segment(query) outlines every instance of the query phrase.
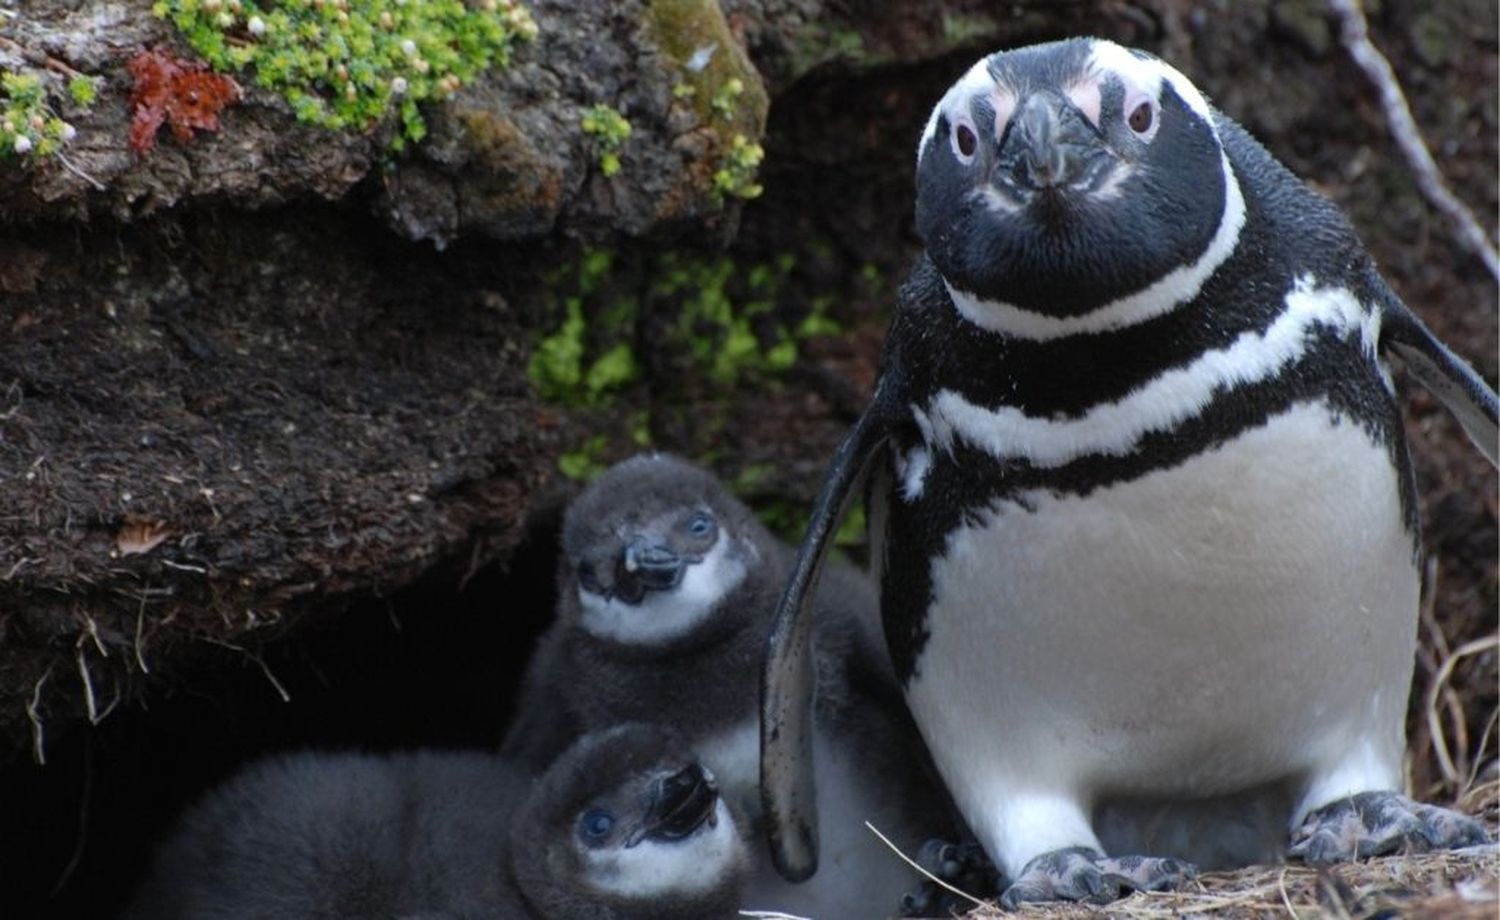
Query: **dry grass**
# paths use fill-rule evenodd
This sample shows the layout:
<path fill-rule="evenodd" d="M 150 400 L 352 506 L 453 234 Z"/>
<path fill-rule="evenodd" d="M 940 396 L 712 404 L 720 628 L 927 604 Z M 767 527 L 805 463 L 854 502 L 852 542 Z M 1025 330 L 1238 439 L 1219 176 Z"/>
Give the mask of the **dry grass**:
<path fill-rule="evenodd" d="M 1183 892 L 1139 893 L 1102 908 L 1074 905 L 1028 906 L 1014 915 L 991 906 L 977 909 L 965 916 L 970 920 L 1010 917 L 1067 918 L 1159 918 L 1202 917 L 1214 920 L 1245 920 L 1249 918 L 1288 917 L 1300 920 L 1351 920 L 1380 917 L 1442 918 L 1449 920 L 1493 920 L 1500 915 L 1500 848 L 1493 844 L 1461 851 L 1393 856 L 1319 870 L 1297 865 L 1253 867 L 1237 871 L 1204 874 Z M 1457 805 L 1486 821 L 1493 837 L 1500 822 L 1500 779 L 1473 788 Z"/>

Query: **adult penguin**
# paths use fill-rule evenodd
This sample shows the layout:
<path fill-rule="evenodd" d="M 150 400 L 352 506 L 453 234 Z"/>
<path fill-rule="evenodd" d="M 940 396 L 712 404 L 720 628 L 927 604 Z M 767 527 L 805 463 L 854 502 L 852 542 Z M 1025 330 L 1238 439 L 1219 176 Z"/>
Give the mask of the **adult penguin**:
<path fill-rule="evenodd" d="M 916 220 L 926 249 L 899 295 L 873 400 L 834 458 L 779 610 L 763 679 L 763 786 L 777 864 L 792 878 L 815 867 L 817 843 L 808 743 L 807 599 L 841 508 L 874 457 L 870 518 L 886 642 L 908 701 L 934 759 L 967 822 L 1013 883 L 1002 900 L 1111 899 L 1127 888 L 1169 888 L 1191 871 L 1183 857 L 1228 864 L 1286 850 L 1314 862 L 1484 840 L 1483 828 L 1462 814 L 1412 801 L 1399 792 L 1419 590 L 1419 534 L 1413 479 L 1387 362 L 1392 353 L 1445 404 L 1492 463 L 1497 455 L 1496 395 L 1396 298 L 1340 212 L 1287 171 L 1177 71 L 1152 55 L 1095 39 L 1076 39 L 992 54 L 969 70 L 936 105 L 918 145 Z M 1151 848 L 1151 816 L 1177 824 L 1164 849 Z M 1228 840 L 1239 852 L 1210 852 L 1204 841 Z"/>

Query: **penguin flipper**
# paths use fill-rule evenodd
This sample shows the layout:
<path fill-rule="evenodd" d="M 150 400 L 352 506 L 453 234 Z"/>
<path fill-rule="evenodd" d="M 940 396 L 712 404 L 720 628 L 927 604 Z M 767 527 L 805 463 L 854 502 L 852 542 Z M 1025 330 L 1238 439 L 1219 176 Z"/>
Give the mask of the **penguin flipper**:
<path fill-rule="evenodd" d="M 1383 350 L 1397 354 L 1416 378 L 1455 416 L 1468 436 L 1493 465 L 1500 466 L 1500 426 L 1497 422 L 1497 394 L 1473 369 L 1438 340 L 1426 326 L 1383 282 L 1379 282 L 1382 314 L 1380 345 Z"/>
<path fill-rule="evenodd" d="M 818 841 L 815 787 L 812 757 L 812 699 L 815 680 L 812 649 L 812 603 L 826 552 L 831 546 L 840 521 L 864 479 L 869 460 L 888 439 L 901 406 L 884 374 L 872 401 L 838 449 L 825 476 L 789 580 L 779 602 L 768 641 L 761 686 L 761 793 L 773 863 L 784 878 L 793 882 L 806 880 L 816 872 Z"/>

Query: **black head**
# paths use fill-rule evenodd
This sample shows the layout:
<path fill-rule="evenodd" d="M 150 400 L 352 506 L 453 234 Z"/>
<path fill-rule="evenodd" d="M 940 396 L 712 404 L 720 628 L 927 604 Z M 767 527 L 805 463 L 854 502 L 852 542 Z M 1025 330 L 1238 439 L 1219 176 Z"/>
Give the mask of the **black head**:
<path fill-rule="evenodd" d="M 1226 257 L 1243 219 L 1243 204 L 1227 169 L 1213 114 L 1200 92 L 1174 68 L 1147 54 L 1097 39 L 1075 39 L 996 53 L 975 64 L 937 104 L 918 147 L 916 227 L 964 316 L 1002 330 L 1025 333 L 1025 315 L 1040 329 L 1153 292 L 1176 303 L 1188 279 L 1168 277 Z M 991 325 L 988 313 L 1009 312 Z M 1008 317 L 1024 328 L 1004 330 Z"/>
<path fill-rule="evenodd" d="M 754 518 L 711 474 L 669 455 L 653 454 L 634 457 L 607 470 L 568 508 L 563 531 L 563 594 L 577 597 L 582 626 L 601 638 L 632 644 L 653 644 L 672 640 L 696 628 L 722 598 L 760 565 L 769 537 Z"/>
<path fill-rule="evenodd" d="M 737 902 L 748 865 L 748 851 L 739 821 L 719 795 L 712 776 L 674 733 L 657 726 L 629 724 L 587 735 L 562 755 L 541 779 L 511 832 L 512 870 L 527 899 L 547 917 L 713 916 L 727 914 Z"/>

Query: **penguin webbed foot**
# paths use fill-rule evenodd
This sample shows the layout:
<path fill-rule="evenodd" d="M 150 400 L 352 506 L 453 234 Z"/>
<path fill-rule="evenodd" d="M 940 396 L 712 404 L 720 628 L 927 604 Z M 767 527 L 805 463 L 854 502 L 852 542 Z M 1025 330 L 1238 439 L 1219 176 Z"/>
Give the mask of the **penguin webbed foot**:
<path fill-rule="evenodd" d="M 1014 910 L 1024 903 L 1064 900 L 1100 904 L 1110 903 L 1133 891 L 1164 891 L 1177 889 L 1197 874 L 1196 867 L 1186 861 L 1173 858 L 1137 856 L 1107 857 L 1088 847 L 1071 847 L 1041 854 L 1026 864 L 1020 875 L 1000 898 L 1004 909 Z"/>
<path fill-rule="evenodd" d="M 1417 802 L 1394 791 L 1362 792 L 1334 802 L 1312 812 L 1293 833 L 1288 856 L 1315 866 L 1390 854 L 1461 848 L 1490 842 L 1490 837 L 1480 822 L 1457 811 Z"/>
<path fill-rule="evenodd" d="M 918 851 L 916 861 L 921 868 L 948 885 L 979 898 L 999 889 L 999 872 L 977 841 L 957 843 L 941 838 L 933 838 L 925 842 Z M 971 906 L 968 901 L 954 894 L 937 882 L 925 879 L 916 889 L 901 896 L 900 915 L 904 917 L 918 917 L 951 916 Z"/>

